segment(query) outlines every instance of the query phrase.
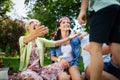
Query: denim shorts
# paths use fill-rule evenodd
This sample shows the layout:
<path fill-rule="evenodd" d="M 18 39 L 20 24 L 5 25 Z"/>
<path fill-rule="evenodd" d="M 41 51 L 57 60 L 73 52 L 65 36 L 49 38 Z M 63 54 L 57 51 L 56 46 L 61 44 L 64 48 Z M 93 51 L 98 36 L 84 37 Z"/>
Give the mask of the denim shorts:
<path fill-rule="evenodd" d="M 104 64 L 104 71 L 105 71 L 113 75 L 119 79 L 120 79 L 120 67 L 116 66 L 115 64 L 110 61 L 110 62 Z"/>

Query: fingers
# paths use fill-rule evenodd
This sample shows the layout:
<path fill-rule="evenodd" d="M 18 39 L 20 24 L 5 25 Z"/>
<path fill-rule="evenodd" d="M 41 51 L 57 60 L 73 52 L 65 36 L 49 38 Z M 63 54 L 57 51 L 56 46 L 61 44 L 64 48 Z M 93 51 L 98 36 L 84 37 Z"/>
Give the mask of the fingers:
<path fill-rule="evenodd" d="M 77 19 L 80 25 L 82 25 L 86 23 L 86 13 L 83 13 L 79 14 L 79 15 Z"/>
<path fill-rule="evenodd" d="M 61 62 L 64 69 L 66 69 L 70 66 L 68 62 L 66 60 L 62 59 Z"/>
<path fill-rule="evenodd" d="M 42 34 L 44 35 L 48 33 L 48 28 L 47 27 L 43 27 L 39 29 Z"/>
<path fill-rule="evenodd" d="M 76 33 L 71 35 L 70 34 L 69 39 L 70 39 L 74 38 L 80 35 L 80 33 Z"/>
<path fill-rule="evenodd" d="M 37 36 L 42 36 L 48 33 L 48 27 L 46 27 L 43 25 L 39 26 L 36 27 L 36 33 L 39 35 Z"/>

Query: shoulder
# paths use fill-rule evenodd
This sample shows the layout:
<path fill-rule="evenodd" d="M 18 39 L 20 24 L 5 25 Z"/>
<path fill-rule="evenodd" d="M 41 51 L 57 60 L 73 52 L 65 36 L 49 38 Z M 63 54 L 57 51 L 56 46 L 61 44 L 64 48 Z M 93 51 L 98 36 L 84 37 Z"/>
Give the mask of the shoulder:
<path fill-rule="evenodd" d="M 23 42 L 23 40 L 24 36 L 20 36 L 19 38 L 19 42 Z"/>

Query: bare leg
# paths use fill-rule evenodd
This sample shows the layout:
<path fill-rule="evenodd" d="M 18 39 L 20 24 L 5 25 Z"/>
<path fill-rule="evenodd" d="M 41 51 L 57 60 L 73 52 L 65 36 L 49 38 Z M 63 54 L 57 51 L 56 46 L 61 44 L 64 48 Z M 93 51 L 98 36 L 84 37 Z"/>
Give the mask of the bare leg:
<path fill-rule="evenodd" d="M 101 80 L 120 80 L 111 74 L 104 71 L 103 70 L 102 75 L 100 79 Z"/>
<path fill-rule="evenodd" d="M 110 46 L 111 52 L 113 57 L 112 58 L 113 62 L 120 67 L 120 44 L 116 43 L 111 43 Z"/>
<path fill-rule="evenodd" d="M 69 75 L 65 72 L 60 72 L 59 74 L 58 72 L 57 80 L 70 80 L 70 75 Z"/>
<path fill-rule="evenodd" d="M 85 71 L 85 74 L 88 79 L 90 79 L 90 65 L 88 65 Z"/>
<path fill-rule="evenodd" d="M 94 42 L 90 42 L 90 47 L 91 61 L 91 74 L 90 72 L 91 76 L 90 74 L 90 80 L 99 80 L 101 76 L 103 68 L 103 64 L 102 55 L 102 44 Z"/>
<path fill-rule="evenodd" d="M 69 72 L 72 80 L 83 80 L 83 79 L 82 75 L 81 75 L 79 70 L 77 66 L 72 66 L 69 68 Z"/>
<path fill-rule="evenodd" d="M 102 70 L 102 74 L 99 80 L 120 80 L 111 74 L 107 72 L 103 71 Z M 88 65 L 88 67 L 86 69 L 85 74 L 86 72 L 86 76 L 89 80 L 90 78 L 90 65 Z"/>

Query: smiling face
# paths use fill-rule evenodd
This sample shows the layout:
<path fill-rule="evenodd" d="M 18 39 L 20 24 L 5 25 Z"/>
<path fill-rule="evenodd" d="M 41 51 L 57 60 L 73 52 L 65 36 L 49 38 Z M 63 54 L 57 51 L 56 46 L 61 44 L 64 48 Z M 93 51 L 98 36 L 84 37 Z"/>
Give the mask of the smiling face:
<path fill-rule="evenodd" d="M 63 19 L 60 23 L 59 29 L 62 31 L 69 31 L 70 29 L 70 21 L 66 19 L 64 21 Z"/>
<path fill-rule="evenodd" d="M 68 36 L 69 36 L 70 32 L 71 34 L 70 27 L 70 19 L 67 17 L 64 17 L 60 18 L 57 22 L 57 29 L 52 35 L 52 39 L 55 40 L 61 40 L 59 39 L 64 38 Z"/>

